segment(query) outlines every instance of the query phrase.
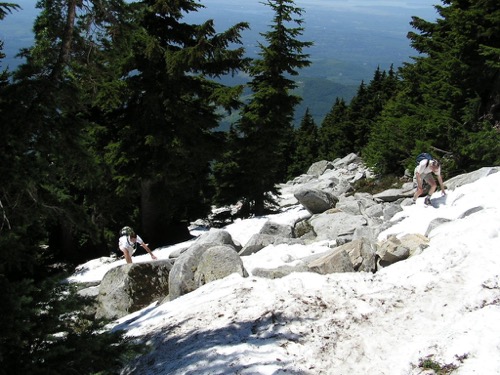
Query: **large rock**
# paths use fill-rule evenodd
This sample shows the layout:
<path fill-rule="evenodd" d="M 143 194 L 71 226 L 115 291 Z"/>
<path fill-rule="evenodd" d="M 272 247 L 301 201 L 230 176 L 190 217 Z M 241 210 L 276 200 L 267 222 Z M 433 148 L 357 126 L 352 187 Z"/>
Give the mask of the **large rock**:
<path fill-rule="evenodd" d="M 325 275 L 326 274 L 348 272 L 353 272 L 355 271 L 351 261 L 348 253 L 344 249 L 340 248 L 335 248 L 330 252 L 323 256 L 313 261 L 308 264 L 308 268 L 313 272 Z"/>
<path fill-rule="evenodd" d="M 195 243 L 199 245 L 205 244 L 222 245 L 229 245 L 237 249 L 241 246 L 235 243 L 230 233 L 225 230 L 221 229 L 216 229 L 212 228 L 208 232 L 203 234 L 197 239 Z"/>
<path fill-rule="evenodd" d="M 389 189 L 374 195 L 374 199 L 383 202 L 393 202 L 400 199 L 412 197 L 414 195 L 415 189 L 413 188 L 402 188 L 400 189 L 396 188 L 392 188 L 394 189 Z"/>
<path fill-rule="evenodd" d="M 195 244 L 190 247 L 183 253 L 179 257 L 175 262 L 169 275 L 169 292 L 168 299 L 173 300 L 181 296 L 197 289 L 194 276 L 203 253 L 210 248 L 217 245 L 210 243 L 206 243 L 204 244 Z"/>
<path fill-rule="evenodd" d="M 160 260 L 155 262 L 127 264 L 110 269 L 105 275 L 99 287 L 99 293 L 97 299 L 97 303 L 96 318 L 113 319 L 119 318 L 141 309 L 149 305 L 155 301 L 163 299 L 169 292 L 169 276 L 172 265 L 171 260 Z"/>
<path fill-rule="evenodd" d="M 408 234 L 398 239 L 396 236 L 391 236 L 379 244 L 377 252 L 377 256 L 379 257 L 378 268 L 382 268 L 406 259 L 412 256 L 420 254 L 428 245 L 429 241 L 427 237 L 419 234 Z"/>
<path fill-rule="evenodd" d="M 263 226 L 259 232 L 259 233 L 264 234 L 265 234 L 287 238 L 292 238 L 294 237 L 294 233 L 293 228 L 291 225 L 287 225 L 274 222 L 270 221 L 267 221 Z"/>
<path fill-rule="evenodd" d="M 326 170 L 334 168 L 331 162 L 324 160 L 313 163 L 311 166 L 310 166 L 306 174 L 311 176 L 318 177 L 323 174 Z"/>
<path fill-rule="evenodd" d="M 236 273 L 246 278 L 248 275 L 239 256 L 233 247 L 225 245 L 211 247 L 202 254 L 197 268 L 194 274 L 195 287 L 199 287 L 213 281 L 221 279 L 231 274 Z"/>
<path fill-rule="evenodd" d="M 331 208 L 334 208 L 338 200 L 334 195 L 328 192 L 312 188 L 314 189 L 302 189 L 298 191 L 294 194 L 295 198 L 312 214 L 316 214 L 321 213 Z"/>
<path fill-rule="evenodd" d="M 472 172 L 465 174 L 459 175 L 450 179 L 445 181 L 445 188 L 453 190 L 459 187 L 476 181 L 491 174 L 496 173 L 500 171 L 500 167 L 484 167 Z"/>
<path fill-rule="evenodd" d="M 302 239 L 298 239 L 269 234 L 256 233 L 248 240 L 246 244 L 239 252 L 239 256 L 247 256 L 255 253 L 270 245 L 289 244 L 304 244 L 304 241 Z"/>
<path fill-rule="evenodd" d="M 353 235 L 356 228 L 367 225 L 366 219 L 360 215 L 352 215 L 342 212 L 334 212 L 330 213 L 328 211 L 320 215 L 316 215 L 309 219 L 309 222 L 316 236 L 316 241 L 325 240 L 334 240 L 338 237 L 348 235 Z"/>
<path fill-rule="evenodd" d="M 355 271 L 362 272 L 368 272 L 372 273 L 376 271 L 376 253 L 377 247 L 376 243 L 369 240 L 365 238 L 361 238 L 348 243 L 343 245 L 338 248 L 344 250 L 348 254 L 352 264 Z"/>
<path fill-rule="evenodd" d="M 252 275 L 258 277 L 270 279 L 275 279 L 284 277 L 292 273 L 297 272 L 310 272 L 309 267 L 304 263 L 300 262 L 295 265 L 283 265 L 272 269 L 260 268 L 256 268 L 252 270 Z"/>

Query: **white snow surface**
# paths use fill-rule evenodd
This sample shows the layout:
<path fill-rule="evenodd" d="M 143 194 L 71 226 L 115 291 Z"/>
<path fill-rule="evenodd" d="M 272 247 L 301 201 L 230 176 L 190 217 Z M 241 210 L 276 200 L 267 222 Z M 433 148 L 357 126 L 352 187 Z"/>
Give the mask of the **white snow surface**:
<path fill-rule="evenodd" d="M 425 234 L 429 224 L 435 218 L 451 219 L 429 233 L 430 245 L 422 254 L 392 265 L 376 273 L 337 273 L 324 276 L 313 273 L 294 273 L 280 279 L 271 280 L 252 276 L 252 269 L 289 264 L 311 254 L 330 250 L 327 243 L 269 246 L 257 253 L 241 258 L 250 276 L 243 278 L 235 274 L 208 284 L 173 301 L 160 304 L 155 303 L 144 309 L 117 320 L 109 329 L 123 329 L 130 336 L 150 346 L 150 351 L 128 366 L 122 373 L 147 375 L 214 374 L 344 374 L 430 374 L 420 365 L 425 358 L 441 366 L 455 366 L 454 374 L 500 374 L 500 173 L 496 173 L 448 192 L 446 197 L 434 194 L 439 207 L 424 207 L 422 198 L 414 205 L 406 207 L 392 219 L 399 222 L 378 236 L 380 240 L 390 235 L 401 236 L 408 233 Z M 224 228 L 242 245 L 269 220 L 292 223 L 307 215 L 299 205 L 277 215 L 238 221 Z M 70 280 L 74 282 L 99 281 L 110 268 L 123 264 L 123 260 L 100 258 L 79 266 Z M 158 259 L 166 259 L 172 251 L 191 245 L 192 241 L 155 250 Z M 152 261 L 148 255 L 134 257 L 134 262 Z M 469 215 L 460 216 L 475 207 L 483 207 Z"/>

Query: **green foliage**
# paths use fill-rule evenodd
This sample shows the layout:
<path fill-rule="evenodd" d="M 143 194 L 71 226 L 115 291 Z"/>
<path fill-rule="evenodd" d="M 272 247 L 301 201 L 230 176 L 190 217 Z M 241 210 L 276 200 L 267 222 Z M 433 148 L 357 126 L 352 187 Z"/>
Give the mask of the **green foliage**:
<path fill-rule="evenodd" d="M 293 131 L 292 125 L 294 109 L 301 99 L 292 93 L 297 84 L 290 77 L 297 75 L 299 69 L 309 65 L 308 56 L 302 51 L 312 43 L 298 40 L 303 31 L 301 15 L 302 9 L 295 7 L 292 0 L 271 0 L 265 3 L 273 9 L 274 15 L 270 31 L 262 34 L 268 44 L 260 46 L 260 58 L 255 60 L 250 68 L 251 80 L 249 84 L 253 94 L 250 100 L 242 110 L 241 117 L 236 126 L 240 136 L 237 142 L 240 150 L 238 164 L 243 177 L 237 184 L 242 198 L 252 205 L 254 213 L 263 215 L 266 203 L 272 203 L 269 193 L 275 191 L 275 184 L 285 179 L 290 159 Z"/>
<path fill-rule="evenodd" d="M 85 312 L 88 301 L 78 296 L 70 285 L 62 284 L 51 278 L 46 278 L 43 282 L 35 283 L 25 279 L 19 283 L 11 283 L 2 277 L 0 281 L 5 297 L 0 309 L 4 320 L 0 337 L 0 359 L 2 364 L 0 374 L 68 374 L 73 369 L 78 369 L 78 373 L 89 374 L 95 373 L 106 374 L 115 374 L 123 365 L 142 350 L 137 345 L 125 338 L 122 332 L 114 332 L 103 329 L 104 322 L 96 320 Z"/>
<path fill-rule="evenodd" d="M 4 19 L 10 12 L 11 14 L 13 10 L 18 10 L 21 8 L 18 4 L 12 3 L 7 3 L 4 2 L 0 3 L 0 20 Z"/>
<path fill-rule="evenodd" d="M 415 58 L 414 64 L 407 64 L 400 70 L 401 82 L 399 94 L 383 111 L 383 116 L 373 127 L 368 145 L 363 149 L 363 155 L 368 163 L 379 171 L 399 173 L 413 155 L 423 151 L 417 143 L 421 142 L 446 155 L 452 155 L 450 175 L 473 169 L 497 161 L 498 149 L 494 143 L 498 138 L 498 131 L 500 95 L 498 81 L 498 52 L 500 41 L 492 36 L 500 32 L 500 15 L 496 2 L 447 1 L 445 6 L 437 6 L 440 17 L 434 23 L 413 17 L 412 26 L 419 31 L 408 34 L 413 47 L 422 54 Z M 477 151 L 482 148 L 486 150 L 485 157 Z M 491 136 L 491 143 L 486 139 Z"/>
<path fill-rule="evenodd" d="M 320 151 L 321 159 L 333 160 L 338 157 L 342 157 L 351 152 L 359 153 L 369 142 L 370 135 L 378 137 L 378 122 L 383 110 L 391 99 L 397 95 L 399 82 L 391 66 L 389 73 L 376 69 L 373 78 L 368 85 L 361 83 L 356 94 L 347 107 L 343 99 L 337 99 L 330 112 L 325 118 L 320 129 L 320 136 L 321 140 Z M 370 159 L 374 154 L 365 151 Z M 380 147 L 376 147 L 374 152 L 378 153 Z M 382 155 L 377 154 L 377 159 Z"/>
<path fill-rule="evenodd" d="M 343 99 L 337 98 L 334 104 L 322 123 L 319 132 L 320 141 L 319 152 L 321 159 L 330 160 L 335 160 L 336 158 L 344 156 L 353 151 L 353 137 L 352 126 L 348 119 L 348 108 Z"/>
<path fill-rule="evenodd" d="M 434 360 L 432 356 L 428 356 L 424 358 L 421 358 L 419 362 L 418 367 L 424 370 L 432 370 L 437 375 L 445 375 L 453 373 L 454 371 L 458 369 L 458 366 L 452 363 L 448 364 L 442 364 Z M 456 358 L 462 362 L 468 356 L 466 355 L 462 356 Z"/>
<path fill-rule="evenodd" d="M 120 62 L 121 71 L 113 77 L 116 83 L 106 86 L 111 89 L 126 87 L 127 96 L 115 95 L 116 100 L 122 102 L 112 110 L 112 106 L 101 108 L 100 121 L 107 127 L 98 143 L 104 144 L 104 152 L 100 156 L 110 170 L 114 185 L 114 189 L 120 196 L 132 199 L 134 205 L 141 208 L 142 229 L 149 241 L 156 245 L 165 245 L 176 235 L 166 230 L 170 225 L 204 216 L 210 209 L 209 191 L 207 189 L 211 162 L 222 149 L 222 138 L 215 130 L 221 117 L 219 108 L 230 110 L 238 106 L 242 87 L 227 87 L 215 81 L 214 78 L 244 69 L 246 64 L 240 44 L 240 33 L 249 26 L 245 23 L 240 23 L 221 33 L 217 33 L 212 20 L 199 25 L 183 22 L 184 14 L 201 9 L 201 5 L 194 1 L 183 1 L 172 3 L 146 1 L 133 4 L 135 23 L 131 23 L 133 33 L 125 33 L 114 48 L 125 59 Z M 128 52 L 125 56 L 120 50 L 126 47 Z M 167 29 L 173 32 L 165 33 Z"/>
<path fill-rule="evenodd" d="M 291 149 L 291 160 L 288 169 L 287 179 L 290 179 L 306 172 L 312 163 L 318 160 L 319 154 L 319 140 L 318 129 L 308 109 L 307 109 L 298 129 L 294 130 L 294 140 Z"/>

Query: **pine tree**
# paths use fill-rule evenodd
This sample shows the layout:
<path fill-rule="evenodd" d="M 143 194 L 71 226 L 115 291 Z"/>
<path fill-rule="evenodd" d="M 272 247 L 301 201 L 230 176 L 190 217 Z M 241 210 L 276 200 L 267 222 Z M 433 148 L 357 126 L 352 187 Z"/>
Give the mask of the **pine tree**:
<path fill-rule="evenodd" d="M 317 161 L 319 156 L 319 138 L 318 129 L 308 109 L 307 108 L 305 113 L 298 128 L 294 132 L 294 138 L 291 156 L 291 163 L 288 168 L 288 174 L 287 178 L 290 179 L 306 172 L 313 162 Z"/>
<path fill-rule="evenodd" d="M 348 120 L 348 107 L 342 98 L 337 98 L 331 109 L 324 119 L 319 130 L 320 144 L 320 158 L 326 160 L 334 160 L 339 157 L 342 157 L 353 151 L 353 137 L 351 124 Z"/>
<path fill-rule="evenodd" d="M 243 108 L 240 119 L 236 125 L 241 137 L 239 145 L 242 158 L 238 161 L 244 177 L 239 183 L 241 195 L 253 206 L 253 212 L 259 215 L 264 213 L 266 203 L 272 203 L 271 193 L 275 190 L 275 184 L 285 178 L 289 161 L 289 147 L 292 141 L 293 131 L 292 125 L 294 108 L 301 99 L 291 92 L 297 85 L 291 76 L 296 76 L 299 69 L 309 65 L 308 55 L 303 53 L 303 49 L 309 47 L 312 43 L 298 40 L 303 31 L 301 15 L 303 11 L 295 6 L 292 0 L 270 0 L 265 3 L 275 12 L 270 31 L 262 34 L 268 44 L 260 44 L 260 58 L 255 60 L 250 70 L 251 80 L 249 84 L 253 94 L 248 104 Z"/>
<path fill-rule="evenodd" d="M 0 188 L 0 284 L 3 294 L 1 313 L 3 320 L 0 336 L 0 374 L 67 373 L 67 366 L 72 364 L 86 373 L 112 373 L 121 361 L 117 355 L 125 346 L 119 349 L 121 342 L 119 335 L 99 334 L 100 324 L 81 318 L 76 311 L 83 310 L 83 304 L 70 299 L 68 289 L 57 280 L 54 284 L 49 278 L 53 263 L 60 261 L 75 261 L 79 242 L 86 238 L 75 236 L 75 228 L 87 233 L 92 221 L 86 210 L 85 189 L 95 183 L 94 159 L 87 149 L 88 143 L 87 96 L 83 94 L 92 77 L 78 74 L 77 65 L 83 68 L 92 55 L 86 47 L 92 46 L 92 41 L 83 37 L 87 32 L 76 19 L 80 2 L 62 1 L 39 1 L 42 11 L 35 24 L 35 46 L 21 51 L 27 62 L 14 73 L 12 82 L 3 81 L 0 87 L 0 131 L 3 137 L 0 153 L 0 171 L 5 179 Z M 61 239 L 69 238 L 71 252 L 62 252 L 63 247 L 54 246 L 50 239 L 54 226 L 64 225 Z"/>
<path fill-rule="evenodd" d="M 176 1 L 158 0 L 148 0 L 134 4 L 138 20 L 134 32 L 128 42 L 130 54 L 121 74 L 128 95 L 122 98 L 122 103 L 106 117 L 110 119 L 106 136 L 108 143 L 104 157 L 111 169 L 116 183 L 115 191 L 120 198 L 127 198 L 136 208 L 128 211 L 134 227 L 139 227 L 154 247 L 189 238 L 186 222 L 204 216 L 210 211 L 210 193 L 207 189 L 211 162 L 223 148 L 222 138 L 216 131 L 220 118 L 220 108 L 230 110 L 238 107 L 241 87 L 227 87 L 217 82 L 215 78 L 244 69 L 246 62 L 240 40 L 240 32 L 249 26 L 245 23 L 240 23 L 223 32 L 217 33 L 213 21 L 209 20 L 202 24 L 191 24 L 184 21 L 185 15 L 203 8 L 201 4 L 191 0 Z"/>
<path fill-rule="evenodd" d="M 500 34 L 500 15 L 496 1 L 457 1 L 449 0 L 443 2 L 445 6 L 436 6 L 440 16 L 434 23 L 415 17 L 410 24 L 418 31 L 408 33 L 412 45 L 420 54 L 413 64 L 407 64 L 399 71 L 402 81 L 399 95 L 384 116 L 366 150 L 372 165 L 387 168 L 386 172 L 401 172 L 403 167 L 413 164 L 414 156 L 423 151 L 434 151 L 440 156 L 448 156 L 444 170 L 451 174 L 488 164 L 499 163 L 499 133 L 497 127 L 500 120 L 498 109 L 500 103 L 499 72 L 497 59 L 500 42 L 496 35 Z M 399 159 L 398 163 L 390 162 L 387 157 Z M 402 137 L 397 143 L 393 140 L 396 134 Z M 442 154 L 439 150 L 447 152 Z"/>

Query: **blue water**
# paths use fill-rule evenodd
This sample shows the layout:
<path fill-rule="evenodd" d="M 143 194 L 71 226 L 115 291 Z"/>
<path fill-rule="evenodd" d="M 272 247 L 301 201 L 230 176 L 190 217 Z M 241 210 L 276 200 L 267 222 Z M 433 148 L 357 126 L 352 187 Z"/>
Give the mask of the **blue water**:
<path fill-rule="evenodd" d="M 433 6 L 438 0 L 417 0 L 411 1 L 389 0 L 382 1 L 366 0 L 298 0 L 294 3 L 306 11 L 303 15 L 305 32 L 301 39 L 314 42 L 314 46 L 306 51 L 312 61 L 333 60 L 347 64 L 354 63 L 367 66 L 370 76 L 377 65 L 386 70 L 391 64 L 398 66 L 416 53 L 410 48 L 406 35 L 411 29 L 409 23 L 413 15 L 432 21 L 436 16 Z M 262 41 L 261 33 L 268 30 L 268 26 L 272 21 L 272 11 L 259 0 L 206 0 L 201 2 L 206 7 L 185 17 L 189 22 L 200 23 L 208 19 L 214 20 L 217 31 L 222 31 L 238 22 L 245 21 L 250 23 L 251 29 L 243 32 L 242 36 L 249 56 L 254 57 L 258 49 L 258 42 Z M 4 41 L 4 51 L 6 58 L 0 62 L 2 68 L 14 68 L 21 62 L 16 56 L 20 48 L 32 46 L 33 40 L 32 25 L 38 11 L 35 7 L 36 0 L 12 0 L 22 6 L 22 10 L 13 12 L 0 22 L 0 39 Z"/>

